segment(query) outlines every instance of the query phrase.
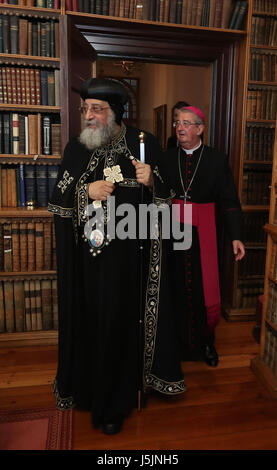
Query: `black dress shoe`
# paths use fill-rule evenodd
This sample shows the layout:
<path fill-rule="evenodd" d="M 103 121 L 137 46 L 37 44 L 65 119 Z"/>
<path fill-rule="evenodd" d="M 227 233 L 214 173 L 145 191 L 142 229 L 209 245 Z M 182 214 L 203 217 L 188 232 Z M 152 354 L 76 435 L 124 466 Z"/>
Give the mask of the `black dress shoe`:
<path fill-rule="evenodd" d="M 212 367 L 216 367 L 217 366 L 219 361 L 217 352 L 214 346 L 208 346 L 208 344 L 205 348 L 204 354 L 205 356 L 205 361 L 207 364 L 208 365 Z"/>
<path fill-rule="evenodd" d="M 115 434 L 120 432 L 123 424 L 123 417 L 120 416 L 103 423 L 102 425 L 102 429 L 103 433 L 110 435 Z"/>

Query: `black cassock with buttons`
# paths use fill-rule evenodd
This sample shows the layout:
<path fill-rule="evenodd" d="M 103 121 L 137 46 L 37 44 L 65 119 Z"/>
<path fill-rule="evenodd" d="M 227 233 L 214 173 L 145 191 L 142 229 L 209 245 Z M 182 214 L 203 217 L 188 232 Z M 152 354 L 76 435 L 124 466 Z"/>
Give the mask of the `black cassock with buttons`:
<path fill-rule="evenodd" d="M 207 146 L 202 145 L 189 156 L 184 150 L 177 148 L 168 149 L 162 156 L 158 164 L 160 174 L 174 195 L 173 204 L 180 210 L 184 203 L 184 192 L 187 196 L 186 202 L 192 205 L 192 241 L 191 246 L 188 250 L 177 251 L 171 246 L 170 255 L 171 287 L 173 292 L 175 317 L 178 327 L 182 360 L 199 360 L 203 359 L 205 345 L 212 345 L 214 341 L 214 332 L 219 320 L 221 308 L 220 297 L 220 283 L 218 265 L 218 230 L 223 226 L 230 240 L 242 240 L 242 215 L 240 202 L 226 155 Z M 181 229 L 185 220 L 178 216 Z"/>

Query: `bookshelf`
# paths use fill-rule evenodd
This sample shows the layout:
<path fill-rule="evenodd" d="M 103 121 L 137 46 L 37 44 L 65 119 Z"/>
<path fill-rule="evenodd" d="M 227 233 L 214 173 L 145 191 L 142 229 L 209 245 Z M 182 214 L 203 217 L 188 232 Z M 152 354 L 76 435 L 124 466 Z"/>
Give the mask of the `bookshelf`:
<path fill-rule="evenodd" d="M 0 218 L 0 344 L 15 346 L 22 344 L 51 344 L 57 342 L 57 287 L 54 231 L 52 214 L 47 211 L 48 198 L 56 178 L 61 157 L 60 80 L 60 48 L 59 29 L 60 9 L 30 7 L 17 5 L 1 4 L 0 11 L 1 40 L 0 45 L 0 116 L 1 138 L 0 161 L 1 191 Z"/>
<path fill-rule="evenodd" d="M 7 51 L 0 52 L 0 67 L 7 67 L 46 70 L 60 70 L 60 106 L 52 106 L 39 104 L 0 103 L 0 112 L 14 114 L 32 114 L 38 117 L 37 127 L 42 129 L 43 117 L 49 114 L 54 117 L 54 124 L 60 116 L 61 128 L 61 152 L 70 137 L 78 132 L 80 125 L 80 117 L 73 111 L 78 108 L 80 99 L 78 92 L 80 83 L 91 75 L 91 66 L 98 54 L 103 56 L 152 58 L 170 63 L 183 64 L 185 56 L 187 63 L 214 63 L 215 84 L 223 84 L 228 93 L 222 93 L 222 85 L 214 87 L 212 108 L 211 112 L 214 120 L 211 124 L 212 129 L 211 144 L 230 154 L 235 161 L 244 132 L 241 126 L 241 117 L 244 111 L 244 101 L 246 94 L 246 67 L 241 68 L 240 63 L 246 64 L 249 53 L 250 16 L 243 8 L 248 4 L 248 12 L 252 11 L 252 0 L 248 2 L 232 0 L 210 1 L 211 8 L 208 16 L 205 9 L 208 3 L 204 0 L 182 0 L 182 18 L 180 22 L 180 8 L 181 2 L 159 2 L 160 8 L 158 16 L 151 16 L 145 6 L 150 6 L 153 2 L 126 2 L 129 7 L 128 14 L 122 15 L 94 8 L 101 3 L 105 7 L 108 2 L 90 2 L 94 7 L 93 11 L 78 11 L 78 5 L 86 5 L 85 1 L 61 1 L 60 9 L 28 7 L 16 5 L 0 4 L 0 14 L 14 16 L 24 19 L 29 23 L 36 21 L 46 22 L 51 20 L 59 23 L 59 57 L 51 57 Z M 38 134 L 42 137 L 37 152 L 27 154 L 20 149 L 16 155 L 4 150 L 0 154 L 0 164 L 3 170 L 13 169 L 16 165 L 27 167 L 47 167 L 60 161 L 60 155 L 43 152 L 43 134 Z M 19 207 L 5 206 L 0 208 L 0 223 L 10 225 L 14 222 L 26 224 L 35 223 L 52 224 L 51 214 L 43 207 L 31 209 Z M 51 343 L 58 337 L 54 328 L 48 330 L 0 332 L 0 345 Z M 15 287 L 22 294 L 22 283 L 32 281 L 32 293 L 36 288 L 36 281 L 55 281 L 55 269 L 24 270 L 20 271 L 1 270 L 0 277 L 2 283 L 22 282 Z M 236 7 L 242 6 L 240 19 L 231 26 L 231 20 Z M 253 205 L 248 207 L 249 211 L 263 212 L 263 207 Z M 138 7 L 139 13 L 131 16 L 130 11 L 132 3 Z M 176 8 L 175 15 L 169 10 L 166 16 L 166 5 Z M 234 174 L 239 185 L 240 179 L 234 162 Z M 235 110 L 240 116 L 232 127 Z M 189 7 L 193 7 L 193 16 L 183 16 L 189 12 Z M 164 3 L 163 16 L 160 16 L 162 4 Z M 219 114 L 222 119 L 214 121 Z M 108 7 L 113 7 L 111 0 Z M 271 165 L 267 162 L 260 165 Z"/>
<path fill-rule="evenodd" d="M 240 263 L 235 264 L 230 260 L 227 267 L 231 271 L 233 265 L 233 274 L 224 287 L 224 315 L 226 319 L 231 321 L 242 320 L 254 320 L 256 316 L 256 309 L 258 297 L 263 293 L 266 253 L 266 239 L 262 228 L 269 218 L 271 177 L 272 173 L 273 148 L 276 128 L 277 90 L 277 69 L 276 65 L 277 55 L 277 7 L 276 2 L 253 0 L 249 5 L 249 35 L 247 41 L 247 58 L 244 71 L 245 77 L 245 106 L 242 117 L 242 135 L 240 151 L 240 161 L 237 165 L 237 175 L 238 187 L 243 209 L 245 225 L 244 238 L 246 249 L 246 256 Z M 229 254 L 229 258 L 233 255 Z"/>
<path fill-rule="evenodd" d="M 272 172 L 271 192 L 270 203 L 269 218 L 268 222 L 264 227 L 267 238 L 267 249 L 265 273 L 264 286 L 264 298 L 261 325 L 260 351 L 258 356 L 254 358 L 251 364 L 252 369 L 268 389 L 272 397 L 277 398 L 277 311 L 276 307 L 277 297 L 277 212 L 276 208 L 277 186 L 277 135 L 275 138 Z"/>

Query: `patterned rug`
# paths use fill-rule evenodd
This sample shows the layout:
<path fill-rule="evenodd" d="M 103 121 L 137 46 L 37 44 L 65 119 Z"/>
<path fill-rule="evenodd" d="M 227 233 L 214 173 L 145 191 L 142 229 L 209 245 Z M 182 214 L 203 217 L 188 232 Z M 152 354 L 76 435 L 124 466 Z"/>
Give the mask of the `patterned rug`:
<path fill-rule="evenodd" d="M 0 450 L 72 450 L 72 410 L 60 411 L 55 408 L 44 408 L 45 409 L 9 410 L 0 410 Z"/>

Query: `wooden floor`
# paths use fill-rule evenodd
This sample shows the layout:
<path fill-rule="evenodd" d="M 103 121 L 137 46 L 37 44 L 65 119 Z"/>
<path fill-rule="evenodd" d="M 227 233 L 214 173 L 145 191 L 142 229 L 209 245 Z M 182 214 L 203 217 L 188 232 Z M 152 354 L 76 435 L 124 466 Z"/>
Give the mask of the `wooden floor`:
<path fill-rule="evenodd" d="M 223 319 L 218 327 L 216 344 L 220 357 L 220 362 L 218 368 L 211 368 L 203 363 L 184 363 L 183 367 L 188 389 L 185 395 L 179 400 L 166 399 L 154 394 L 148 397 L 147 407 L 139 413 L 136 409 L 125 422 L 121 433 L 113 436 L 106 436 L 99 430 L 92 430 L 89 413 L 74 410 L 74 449 L 120 450 L 135 449 L 151 450 L 179 449 L 190 450 L 277 450 L 277 401 L 271 398 L 250 369 L 250 360 L 257 355 L 259 347 L 252 335 L 253 323 L 227 323 Z M 37 407 L 54 404 L 51 387 L 56 372 L 57 348 L 52 346 L 45 347 L 0 349 L 0 409 Z"/>

